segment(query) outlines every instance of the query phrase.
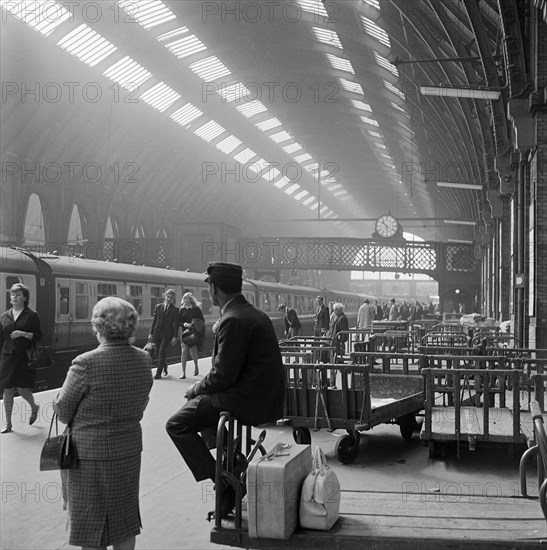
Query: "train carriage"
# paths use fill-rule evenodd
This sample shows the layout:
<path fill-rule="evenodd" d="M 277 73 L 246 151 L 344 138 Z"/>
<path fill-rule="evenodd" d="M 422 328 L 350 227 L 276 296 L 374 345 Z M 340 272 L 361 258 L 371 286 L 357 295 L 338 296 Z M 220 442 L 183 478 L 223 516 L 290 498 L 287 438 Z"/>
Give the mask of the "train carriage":
<path fill-rule="evenodd" d="M 184 292 L 191 291 L 201 303 L 206 322 L 207 336 L 203 354 L 209 354 L 213 343 L 211 326 L 219 318 L 219 309 L 213 306 L 203 274 L 169 269 L 116 263 L 47 253 L 41 254 L 19 249 L 0 247 L 0 261 L 2 276 L 0 280 L 0 294 L 4 296 L 4 311 L 10 308 L 9 289 L 14 283 L 20 282 L 28 286 L 31 292 L 31 306 L 39 312 L 44 334 L 44 342 L 52 347 L 55 357 L 55 365 L 37 372 L 36 391 L 61 386 L 72 359 L 77 355 L 96 346 L 96 339 L 91 329 L 90 321 L 93 305 L 104 296 L 116 295 L 132 303 L 139 313 L 140 319 L 135 345 L 144 345 L 148 335 L 155 305 L 163 300 L 162 296 L 165 288 L 174 288 L 178 305 Z M 315 314 L 315 297 L 321 293 L 327 302 L 343 302 L 351 324 L 355 322 L 357 310 L 364 297 L 352 293 L 245 279 L 242 291 L 247 300 L 270 316 L 280 339 L 284 330 L 283 314 L 277 310 L 282 303 L 296 309 L 302 322 L 304 333 L 311 333 Z M 171 348 L 168 359 L 172 362 L 180 361 L 180 349 L 178 345 Z"/>

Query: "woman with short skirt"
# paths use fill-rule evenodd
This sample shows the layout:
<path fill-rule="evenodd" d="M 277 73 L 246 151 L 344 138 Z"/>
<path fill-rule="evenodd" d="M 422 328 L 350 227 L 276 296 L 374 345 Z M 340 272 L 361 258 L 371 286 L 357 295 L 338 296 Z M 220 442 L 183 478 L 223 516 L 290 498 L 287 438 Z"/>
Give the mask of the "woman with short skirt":
<path fill-rule="evenodd" d="M 28 360 L 27 351 L 37 343 L 42 337 L 39 318 L 36 312 L 29 307 L 30 291 L 27 286 L 17 283 L 10 288 L 10 300 L 12 307 L 7 311 L 3 313 L 0 319 L 0 390 L 3 394 L 6 421 L 0 432 L 4 434 L 12 432 L 12 414 L 14 402 L 15 390 L 28 402 L 31 408 L 31 413 L 28 424 L 33 425 L 38 416 L 39 406 L 35 403 L 32 391 L 34 385 L 36 370 L 28 367 Z"/>
<path fill-rule="evenodd" d="M 198 357 L 199 359 L 198 350 L 203 345 L 204 317 L 200 305 L 196 300 L 194 296 L 190 291 L 183 295 L 181 302 L 181 307 L 179 311 L 179 323 L 181 335 L 187 329 L 195 331 L 196 339 L 195 343 L 187 344 L 181 340 L 181 358 L 182 374 L 181 379 L 186 379 L 186 364 L 190 355 L 194 362 L 194 376 L 199 375 Z"/>
<path fill-rule="evenodd" d="M 137 327 L 138 314 L 131 304 L 117 297 L 106 297 L 94 306 L 91 323 L 100 345 L 96 349 L 76 357 L 73 361 L 61 390 L 54 402 L 54 409 L 63 423 L 70 424 L 79 461 L 77 468 L 63 471 L 67 501 L 70 534 L 69 544 L 87 549 L 104 549 L 112 544 L 115 550 L 132 550 L 141 527 L 139 508 L 139 485 L 142 445 L 141 419 L 147 405 L 152 384 L 151 361 L 149 353 L 130 344 Z"/>

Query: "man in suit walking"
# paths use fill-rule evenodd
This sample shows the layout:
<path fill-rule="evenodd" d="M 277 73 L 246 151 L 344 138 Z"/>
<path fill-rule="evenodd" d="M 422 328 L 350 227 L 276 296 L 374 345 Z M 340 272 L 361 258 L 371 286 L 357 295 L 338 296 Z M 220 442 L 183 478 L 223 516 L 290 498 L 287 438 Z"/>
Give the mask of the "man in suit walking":
<path fill-rule="evenodd" d="M 229 411 L 244 425 L 257 425 L 277 420 L 282 416 L 285 387 L 285 373 L 274 327 L 269 317 L 249 303 L 241 293 L 242 285 L 242 267 L 235 264 L 217 262 L 209 265 L 206 279 L 213 304 L 221 308 L 222 314 L 215 337 L 211 370 L 205 377 L 188 388 L 186 395 L 189 401 L 168 420 L 166 430 L 197 481 L 215 478 L 215 461 L 199 431 L 207 436 L 216 430 L 221 411 Z M 222 516 L 229 515 L 235 504 L 235 490 L 230 484 L 222 487 Z"/>
<path fill-rule="evenodd" d="M 179 323 L 179 309 L 174 305 L 175 295 L 174 289 L 169 289 L 163 294 L 164 302 L 156 305 L 149 336 L 149 341 L 155 344 L 157 348 L 158 358 L 158 364 L 155 379 L 160 379 L 163 373 L 167 375 L 166 353 L 168 345 L 175 345 L 177 338 Z"/>
<path fill-rule="evenodd" d="M 329 329 L 329 312 L 327 307 L 325 306 L 324 301 L 322 296 L 317 296 L 316 301 L 317 307 L 314 326 L 314 336 L 324 336 Z"/>

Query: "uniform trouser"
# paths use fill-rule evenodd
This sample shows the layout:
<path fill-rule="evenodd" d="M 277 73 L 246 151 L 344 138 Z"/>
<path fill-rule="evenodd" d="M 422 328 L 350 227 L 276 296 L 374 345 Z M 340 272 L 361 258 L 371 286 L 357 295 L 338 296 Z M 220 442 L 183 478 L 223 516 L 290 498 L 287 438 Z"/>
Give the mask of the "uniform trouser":
<path fill-rule="evenodd" d="M 208 479 L 214 480 L 215 474 L 215 461 L 199 432 L 206 432 L 209 436 L 216 432 L 219 418 L 222 411 L 213 406 L 211 395 L 201 395 L 190 400 L 167 421 L 166 430 L 197 481 Z"/>

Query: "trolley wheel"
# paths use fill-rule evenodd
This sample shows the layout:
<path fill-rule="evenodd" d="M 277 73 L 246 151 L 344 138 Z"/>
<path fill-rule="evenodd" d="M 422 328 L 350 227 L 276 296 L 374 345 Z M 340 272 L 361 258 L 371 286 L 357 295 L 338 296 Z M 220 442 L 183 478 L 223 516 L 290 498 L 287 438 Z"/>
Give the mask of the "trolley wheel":
<path fill-rule="evenodd" d="M 293 429 L 293 438 L 297 444 L 311 444 L 311 433 L 307 427 L 302 427 Z"/>
<path fill-rule="evenodd" d="M 417 422 L 414 414 L 408 414 L 401 417 L 399 417 L 398 421 L 400 429 L 400 433 L 405 441 L 411 441 L 414 431 L 417 427 Z"/>
<path fill-rule="evenodd" d="M 339 438 L 336 444 L 335 451 L 337 456 L 341 463 L 346 464 L 352 463 L 356 460 L 358 452 L 358 444 L 356 444 L 356 439 L 354 435 L 346 435 Z"/>

